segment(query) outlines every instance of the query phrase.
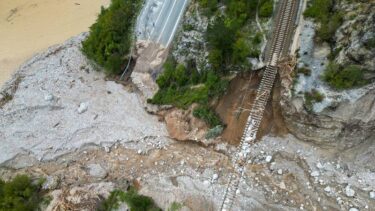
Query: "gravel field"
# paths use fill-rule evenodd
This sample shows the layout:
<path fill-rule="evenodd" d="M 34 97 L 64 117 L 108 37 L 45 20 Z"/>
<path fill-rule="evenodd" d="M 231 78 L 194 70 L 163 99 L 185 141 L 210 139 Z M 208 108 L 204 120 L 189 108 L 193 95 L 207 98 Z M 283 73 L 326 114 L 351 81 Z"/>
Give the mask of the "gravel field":
<path fill-rule="evenodd" d="M 167 136 L 167 132 L 163 123 L 158 122 L 157 117 L 148 114 L 143 108 L 142 102 L 137 94 L 127 91 L 123 85 L 110 81 L 106 81 L 103 74 L 94 70 L 80 51 L 80 42 L 85 38 L 86 34 L 82 34 L 67 41 L 63 44 L 52 47 L 45 52 L 37 55 L 23 65 L 12 78 L 3 88 L 3 92 L 13 95 L 13 99 L 0 108 L 0 138 L 1 142 L 0 155 L 0 164 L 19 154 L 32 154 L 38 159 L 50 159 L 85 145 L 95 144 L 100 145 L 111 145 L 117 142 L 134 142 L 147 140 L 151 143 L 156 142 L 160 143 L 167 140 L 161 137 Z"/>

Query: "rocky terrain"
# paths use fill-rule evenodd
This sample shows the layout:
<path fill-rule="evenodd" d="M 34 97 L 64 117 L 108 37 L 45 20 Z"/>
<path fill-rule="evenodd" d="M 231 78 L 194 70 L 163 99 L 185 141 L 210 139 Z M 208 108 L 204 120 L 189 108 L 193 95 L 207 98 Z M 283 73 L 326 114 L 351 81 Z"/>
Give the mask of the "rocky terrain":
<path fill-rule="evenodd" d="M 282 102 L 283 112 L 287 125 L 291 132 L 301 139 L 307 141 L 311 141 L 322 147 L 334 147 L 340 149 L 348 149 L 359 145 L 363 143 L 371 144 L 375 138 L 375 84 L 373 74 L 375 70 L 374 61 L 374 46 L 370 47 L 370 40 L 375 38 L 374 18 L 375 16 L 374 10 L 375 4 L 362 2 L 350 3 L 344 1 L 337 6 L 339 10 L 351 15 L 345 16 L 343 24 L 337 31 L 335 35 L 335 45 L 332 50 L 336 52 L 337 56 L 333 61 L 344 66 L 351 64 L 356 64 L 367 70 L 364 77 L 371 82 L 363 87 L 357 87 L 345 90 L 335 90 L 328 86 L 322 79 L 322 75 L 328 63 L 328 57 L 330 53 L 330 49 L 327 43 L 317 43 L 314 39 L 316 25 L 310 19 L 302 20 L 300 24 L 301 29 L 299 42 L 300 50 L 300 57 L 297 62 L 297 67 L 307 66 L 311 68 L 311 75 L 307 76 L 301 74 L 297 76 L 297 83 L 291 83 L 285 84 L 283 93 L 284 97 Z M 317 90 L 325 96 L 322 102 L 313 103 L 313 112 L 307 111 L 305 107 L 304 93 L 313 89 Z M 364 27 L 357 27 L 360 25 Z"/>
<path fill-rule="evenodd" d="M 174 201 L 183 205 L 182 210 L 218 210 L 228 181 L 229 173 L 233 170 L 230 161 L 234 153 L 236 141 L 228 143 L 223 137 L 206 140 L 207 124 L 191 116 L 191 109 L 184 111 L 167 106 L 159 107 L 149 105 L 144 101 L 153 94 L 157 88 L 153 80 L 166 54 L 166 50 L 149 43 L 138 43 L 143 52 L 136 64 L 131 81 L 122 83 L 107 79 L 81 52 L 81 41 L 88 35 L 84 33 L 33 57 L 20 68 L 9 82 L 1 89 L 0 106 L 0 178 L 9 179 L 18 174 L 25 173 L 33 176 L 47 178 L 44 187 L 54 198 L 46 210 L 70 209 L 91 210 L 115 188 L 125 190 L 130 184 L 139 189 L 140 193 L 152 197 L 163 210 L 167 210 Z M 241 182 L 233 210 L 372 210 L 375 206 L 375 168 L 372 162 L 375 158 L 374 132 L 374 89 L 372 85 L 349 91 L 357 93 L 357 98 L 337 98 L 337 104 L 333 110 L 331 105 L 314 114 L 304 110 L 303 99 L 291 93 L 293 67 L 301 61 L 321 62 L 317 58 L 324 59 L 325 47 L 313 46 L 314 23 L 306 21 L 303 25 L 300 48 L 309 51 L 306 57 L 302 56 L 299 61 L 291 59 L 280 65 L 280 80 L 276 83 L 272 105 L 268 106 L 263 131 L 259 141 L 252 146 L 244 178 Z M 228 105 L 219 101 L 217 110 L 228 112 L 228 121 L 235 121 L 235 117 L 230 117 L 227 108 L 238 106 L 237 100 L 225 95 Z M 231 86 L 229 93 L 238 93 L 247 89 L 246 77 L 233 79 L 242 86 Z M 224 138 L 237 136 L 224 131 Z M 275 132 L 280 125 L 284 126 L 282 133 Z M 284 118 L 275 115 L 280 108 Z M 256 87 L 256 81 L 252 81 L 250 89 Z M 259 72 L 255 72 L 254 80 L 259 79 Z M 339 93 L 332 90 L 336 95 L 349 96 L 344 93 Z M 251 94 L 243 98 L 252 101 Z M 126 210 L 124 203 L 119 210 Z M 308 87 L 300 85 L 300 89 Z"/>

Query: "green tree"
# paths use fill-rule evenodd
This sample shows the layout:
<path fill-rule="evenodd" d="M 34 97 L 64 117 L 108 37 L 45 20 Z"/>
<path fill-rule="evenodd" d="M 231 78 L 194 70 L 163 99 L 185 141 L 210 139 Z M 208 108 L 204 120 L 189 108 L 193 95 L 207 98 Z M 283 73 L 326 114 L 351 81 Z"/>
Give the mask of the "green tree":
<path fill-rule="evenodd" d="M 106 9 L 102 8 L 97 20 L 90 28 L 90 34 L 86 40 L 82 44 L 82 50 L 87 56 L 89 58 L 93 60 L 104 68 L 108 74 L 119 74 L 124 66 L 128 61 L 128 57 L 132 43 L 133 33 L 133 27 L 142 2 L 141 0 L 112 0 L 110 6 Z"/>
<path fill-rule="evenodd" d="M 244 38 L 240 38 L 234 43 L 233 50 L 233 60 L 234 64 L 238 64 L 249 65 L 247 59 L 248 56 L 249 58 L 251 51 L 251 49 L 249 45 Z"/>

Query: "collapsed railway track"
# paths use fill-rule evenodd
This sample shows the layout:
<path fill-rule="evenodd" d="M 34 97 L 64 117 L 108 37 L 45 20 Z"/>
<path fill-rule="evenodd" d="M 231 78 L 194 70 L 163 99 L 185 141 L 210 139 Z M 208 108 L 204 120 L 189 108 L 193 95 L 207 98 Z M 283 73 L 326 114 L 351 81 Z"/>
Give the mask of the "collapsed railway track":
<path fill-rule="evenodd" d="M 266 67 L 259 87 L 257 91 L 256 97 L 248 118 L 240 144 L 233 159 L 234 172 L 230 174 L 229 180 L 220 209 L 220 210 L 225 211 L 231 210 L 233 204 L 242 178 L 244 174 L 246 165 L 250 151 L 250 147 L 254 142 L 263 117 L 264 111 L 271 94 L 272 89 L 278 69 L 277 64 L 280 59 L 288 54 L 292 36 L 295 28 L 295 24 L 297 16 L 300 0 L 280 0 L 278 4 L 277 14 L 274 17 L 274 29 L 270 43 L 268 43 L 267 51 L 265 55 L 265 61 Z"/>

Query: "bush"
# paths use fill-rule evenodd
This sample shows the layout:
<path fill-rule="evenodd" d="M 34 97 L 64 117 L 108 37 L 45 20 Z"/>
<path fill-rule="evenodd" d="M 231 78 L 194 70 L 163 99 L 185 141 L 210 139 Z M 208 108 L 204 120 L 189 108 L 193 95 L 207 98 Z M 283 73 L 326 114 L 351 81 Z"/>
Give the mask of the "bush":
<path fill-rule="evenodd" d="M 174 201 L 168 209 L 168 211 L 180 211 L 182 209 L 183 205 L 179 203 L 175 202 Z"/>
<path fill-rule="evenodd" d="M 307 109 L 308 110 L 312 110 L 313 104 L 315 103 L 322 102 L 324 100 L 325 96 L 318 91 L 314 89 L 310 91 L 312 92 L 305 92 L 304 96 L 305 98 L 305 105 Z"/>
<path fill-rule="evenodd" d="M 210 139 L 215 138 L 221 134 L 224 128 L 222 127 L 224 126 L 218 125 L 217 126 L 209 130 L 205 136 L 206 139 Z"/>
<path fill-rule="evenodd" d="M 189 69 L 181 64 L 177 64 L 173 59 L 169 59 L 165 64 L 163 73 L 159 75 L 156 81 L 160 89 L 153 97 L 154 98 L 148 100 L 149 103 L 158 104 L 167 104 L 186 109 L 193 103 L 207 104 L 210 98 L 221 95 L 226 89 L 229 81 L 223 80 L 212 71 L 207 71 L 201 74 L 194 69 Z"/>
<path fill-rule="evenodd" d="M 119 208 L 120 202 L 124 202 L 127 204 L 131 211 L 161 211 L 161 209 L 156 206 L 152 198 L 146 196 L 140 195 L 138 193 L 135 188 L 130 188 L 130 190 L 126 192 L 120 191 L 121 190 L 116 190 L 112 191 L 109 197 L 104 201 L 103 201 L 101 205 L 98 209 L 100 211 L 111 211 L 111 210 Z"/>
<path fill-rule="evenodd" d="M 194 116 L 201 119 L 205 121 L 209 126 L 214 127 L 218 125 L 221 125 L 221 121 L 217 114 L 213 111 L 207 106 L 201 106 L 194 109 L 193 114 Z"/>
<path fill-rule="evenodd" d="M 214 12 L 215 13 L 218 7 L 218 0 L 199 0 L 199 2 L 200 6 L 204 8 L 207 11 L 205 11 L 207 16 L 211 16 Z"/>
<path fill-rule="evenodd" d="M 298 67 L 297 72 L 306 76 L 310 76 L 311 74 L 311 69 L 304 67 L 300 67 L 302 68 L 299 68 Z"/>
<path fill-rule="evenodd" d="M 259 16 L 263 18 L 268 18 L 272 16 L 273 10 L 273 1 L 271 0 L 265 0 L 267 1 L 263 1 L 259 9 Z"/>
<path fill-rule="evenodd" d="M 343 14 L 340 12 L 334 10 L 335 0 L 312 0 L 305 11 L 303 16 L 313 18 L 316 22 L 320 23 L 320 27 L 318 29 L 316 35 L 319 40 L 331 43 L 333 42 L 333 38 L 337 30 L 341 25 L 343 21 Z"/>
<path fill-rule="evenodd" d="M 93 60 L 104 68 L 107 74 L 118 74 L 121 72 L 121 68 L 128 62 L 127 55 L 129 55 L 132 44 L 133 34 L 133 27 L 140 8 L 142 3 L 142 0 L 112 0 L 111 5 L 106 9 L 102 8 L 97 20 L 90 28 L 90 34 L 86 40 L 82 44 L 83 48 L 82 49 L 88 58 Z"/>
<path fill-rule="evenodd" d="M 324 79 L 330 86 L 339 90 L 362 86 L 368 83 L 368 81 L 364 79 L 364 72 L 359 66 L 355 65 L 350 65 L 344 68 L 343 68 L 336 64 L 331 62 L 327 67 L 324 74 Z"/>
<path fill-rule="evenodd" d="M 239 67 L 241 70 L 248 69 L 250 65 L 247 60 L 247 57 L 259 55 L 259 50 L 254 47 L 261 42 L 261 36 L 255 36 L 254 43 L 252 47 L 245 41 L 250 36 L 246 35 L 246 25 L 248 22 L 249 18 L 254 18 L 258 2 L 257 0 L 226 0 L 221 2 L 226 6 L 225 14 L 218 17 L 208 26 L 206 34 L 206 39 L 208 43 L 209 53 L 209 62 L 214 71 L 222 74 L 226 74 L 235 67 Z M 272 2 L 271 4 L 271 14 L 272 12 Z"/>
<path fill-rule="evenodd" d="M 40 205 L 43 201 L 43 197 L 41 191 L 42 184 L 42 180 L 35 184 L 32 182 L 31 178 L 25 175 L 17 175 L 14 179 L 8 182 L 3 182 L 5 181 L 0 180 L 0 210 L 25 211 L 29 211 L 38 210 Z"/>

